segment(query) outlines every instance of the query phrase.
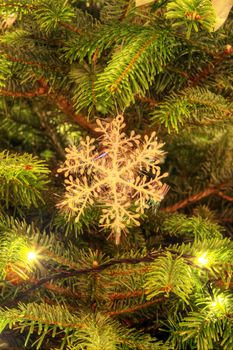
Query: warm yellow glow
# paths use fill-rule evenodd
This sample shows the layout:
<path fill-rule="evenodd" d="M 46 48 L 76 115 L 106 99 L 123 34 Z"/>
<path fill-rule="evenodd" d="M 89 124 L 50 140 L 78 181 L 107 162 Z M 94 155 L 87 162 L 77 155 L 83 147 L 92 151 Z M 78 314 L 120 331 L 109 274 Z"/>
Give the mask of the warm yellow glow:
<path fill-rule="evenodd" d="M 211 303 L 213 304 L 211 304 L 213 308 L 220 308 L 224 306 L 225 304 L 225 299 L 221 296 L 217 296 L 213 302 Z"/>
<path fill-rule="evenodd" d="M 207 265 L 209 261 L 209 260 L 206 255 L 206 253 L 202 255 L 197 258 L 198 263 L 201 265 Z"/>
<path fill-rule="evenodd" d="M 95 148 L 96 140 L 87 136 L 86 139 L 80 139 L 80 147 L 72 146 L 66 149 L 67 154 L 65 163 L 57 172 L 64 172 L 65 177 L 66 193 L 58 207 L 63 210 L 69 215 L 73 213 L 76 222 L 78 222 L 84 213 L 86 208 L 97 205 L 101 210 L 99 222 L 102 228 L 109 230 L 109 237 L 115 238 L 115 243 L 119 245 L 121 235 L 127 232 L 127 228 L 133 226 L 140 226 L 140 216 L 144 214 L 145 210 L 149 208 L 148 199 L 158 203 L 163 199 L 168 190 L 168 186 L 162 184 L 162 179 L 168 175 L 167 173 L 161 174 L 160 168 L 158 164 L 163 161 L 164 157 L 163 144 L 158 142 L 155 131 L 149 136 L 145 135 L 143 139 L 133 131 L 128 137 L 124 131 L 125 125 L 123 115 L 119 115 L 110 122 L 95 120 L 99 128 L 95 130 L 102 135 L 98 140 L 99 149 Z M 150 176 L 144 175 L 150 170 Z"/>
<path fill-rule="evenodd" d="M 33 261 L 36 260 L 37 256 L 36 252 L 32 251 L 30 251 L 27 256 L 27 258 L 29 261 Z"/>

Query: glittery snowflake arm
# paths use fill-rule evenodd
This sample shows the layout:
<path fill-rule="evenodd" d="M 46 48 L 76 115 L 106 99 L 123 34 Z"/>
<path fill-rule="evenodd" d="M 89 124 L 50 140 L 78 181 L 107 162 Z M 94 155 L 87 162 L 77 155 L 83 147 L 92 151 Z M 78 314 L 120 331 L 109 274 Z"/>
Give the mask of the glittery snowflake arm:
<path fill-rule="evenodd" d="M 97 140 L 99 144 L 99 153 L 95 148 L 93 139 L 88 138 L 82 140 L 79 148 L 69 148 L 67 151 L 67 158 L 65 164 L 59 171 L 63 171 L 68 178 L 65 180 L 66 186 L 66 191 L 65 196 L 59 207 L 65 210 L 71 211 L 75 216 L 78 221 L 83 214 L 86 208 L 96 204 L 102 209 L 99 222 L 102 227 L 110 231 L 110 236 L 115 238 L 115 243 L 119 243 L 122 232 L 127 232 L 127 228 L 136 225 L 140 225 L 139 218 L 149 206 L 149 201 L 158 202 L 162 200 L 167 190 L 167 186 L 162 184 L 162 179 L 168 174 L 161 174 L 159 164 L 165 155 L 162 149 L 163 144 L 158 142 L 155 133 L 152 133 L 150 137 L 146 136 L 142 139 L 132 131 L 129 137 L 123 132 L 125 125 L 123 116 L 119 116 L 112 121 L 105 123 L 97 120 L 98 130 L 103 135 Z"/>
<path fill-rule="evenodd" d="M 137 147 L 129 154 L 129 158 L 127 161 L 126 167 L 133 170 L 134 169 L 150 171 L 155 174 L 161 169 L 157 166 L 164 157 L 165 153 L 162 149 L 164 143 L 158 143 L 155 132 L 153 132 L 149 138 L 146 134 L 144 137 L 144 141 L 138 140 Z"/>
<path fill-rule="evenodd" d="M 105 168 L 95 161 L 98 156 L 98 152 L 95 152 L 96 148 L 94 144 L 96 140 L 87 136 L 86 139 L 81 139 L 80 142 L 79 147 L 73 146 L 65 149 L 66 153 L 66 160 L 64 164 L 57 172 L 64 172 L 64 176 L 67 177 L 73 174 L 78 174 L 82 175 L 85 173 L 89 174 L 98 171 L 105 173 Z"/>
<path fill-rule="evenodd" d="M 65 177 L 67 177 L 71 174 L 75 174 L 78 172 L 81 174 L 83 174 L 86 167 L 92 164 L 93 158 L 93 153 L 95 149 L 95 144 L 94 146 L 95 139 L 91 138 L 88 135 L 85 140 L 83 139 L 80 140 L 80 144 L 78 148 L 76 146 L 72 146 L 68 148 L 65 149 L 66 153 L 66 160 L 62 168 L 58 169 L 58 172 L 64 172 Z"/>
<path fill-rule="evenodd" d="M 74 179 L 71 175 L 69 178 L 65 180 L 66 188 L 66 192 L 63 200 L 59 203 L 58 207 L 61 209 L 68 209 L 68 212 L 73 212 L 76 216 L 75 221 L 77 222 L 84 213 L 86 209 L 94 204 L 94 199 L 97 197 L 102 185 L 105 183 L 99 180 L 91 185 L 89 184 L 86 176 L 81 176 L 83 177 Z"/>

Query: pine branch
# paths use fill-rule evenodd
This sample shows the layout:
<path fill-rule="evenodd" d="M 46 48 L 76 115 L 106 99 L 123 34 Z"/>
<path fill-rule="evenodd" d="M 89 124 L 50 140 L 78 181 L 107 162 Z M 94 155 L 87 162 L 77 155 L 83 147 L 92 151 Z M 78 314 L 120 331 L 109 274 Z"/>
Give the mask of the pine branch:
<path fill-rule="evenodd" d="M 81 328 L 84 326 L 80 323 L 68 323 L 56 321 L 51 321 L 50 317 L 47 319 L 43 317 L 38 317 L 38 315 L 34 316 L 30 313 L 26 314 L 25 312 L 23 316 L 19 315 L 18 318 L 20 318 L 16 321 L 20 321 L 20 319 L 24 319 L 33 321 L 47 325 L 54 326 L 52 325 L 57 326 L 61 328 Z M 49 313 L 48 315 L 50 315 Z"/>
<path fill-rule="evenodd" d="M 116 265 L 125 265 L 123 264 L 136 265 L 142 263 L 150 263 L 157 259 L 157 258 L 165 256 L 165 251 L 159 250 L 154 250 L 147 255 L 137 258 L 125 258 L 113 259 L 103 264 L 88 268 L 80 269 L 73 269 L 58 271 L 53 274 L 45 276 L 39 279 L 34 279 L 23 284 L 23 287 L 28 284 L 32 282 L 33 286 L 32 284 L 29 288 L 24 288 L 23 291 L 18 293 L 14 300 L 8 300 L 4 301 L 1 305 L 3 307 L 11 307 L 21 301 L 28 297 L 28 295 L 32 293 L 39 288 L 43 286 L 49 289 L 56 288 L 56 286 L 52 287 L 52 283 L 53 285 L 56 280 L 64 280 L 64 279 L 82 275 L 85 275 L 98 273 Z M 176 256 L 183 257 L 186 261 L 187 265 L 197 267 L 207 271 L 209 270 L 204 267 L 206 266 L 201 267 L 196 265 L 193 261 L 193 256 L 190 255 L 183 252 L 182 254 L 178 251 L 170 249 L 165 250 Z M 112 297 L 116 296 L 118 295 L 114 293 Z M 109 273 L 111 274 L 111 270 Z"/>
<path fill-rule="evenodd" d="M 39 62 L 31 61 L 27 61 L 16 57 L 4 52 L 5 51 L 0 51 L 0 54 L 3 54 L 9 61 L 17 63 L 20 63 L 27 66 L 34 66 L 40 68 L 48 68 L 48 67 L 54 70 L 58 69 L 57 68 L 57 66 L 53 65 L 49 65 L 48 63 L 44 64 Z"/>
<path fill-rule="evenodd" d="M 130 298 L 134 298 L 143 296 L 145 293 L 145 291 L 141 289 L 142 290 L 136 290 L 131 292 L 121 293 L 120 292 L 112 293 L 109 295 L 108 296 L 109 299 L 114 300 L 120 300 Z"/>
<path fill-rule="evenodd" d="M 152 98 L 144 96 L 136 95 L 136 99 L 138 100 L 146 103 L 153 107 L 153 106 L 157 106 L 160 102 Z"/>
<path fill-rule="evenodd" d="M 18 8 L 30 10 L 37 8 L 34 5 L 30 4 L 21 4 L 17 2 L 13 3 L 9 3 L 3 2 L 5 3 L 0 4 L 0 7 L 4 7 L 4 9 L 7 8 L 11 8 L 13 9 Z"/>
<path fill-rule="evenodd" d="M 68 99 L 66 96 L 58 94 L 58 93 L 50 91 L 50 89 L 48 85 L 42 77 L 38 82 L 41 87 L 47 91 L 47 96 L 49 100 L 53 102 L 53 104 L 56 104 L 59 109 L 66 115 L 69 117 L 71 117 L 73 121 L 78 123 L 83 129 L 88 131 L 93 135 L 95 136 L 99 134 L 95 131 L 95 130 L 97 126 L 96 124 L 88 122 L 86 118 L 80 113 L 76 114 L 74 110 L 73 105 Z"/>
<path fill-rule="evenodd" d="M 6 96 L 16 98 L 31 98 L 41 96 L 49 97 L 47 98 L 54 104 L 66 115 L 71 118 L 75 122 L 79 124 L 83 129 L 89 131 L 93 135 L 98 137 L 99 133 L 95 131 L 97 125 L 93 123 L 88 122 L 85 117 L 81 113 L 77 114 L 75 112 L 72 104 L 65 95 L 60 95 L 54 92 L 51 92 L 48 85 L 45 83 L 44 79 L 40 79 L 38 82 L 40 86 L 39 88 L 33 91 L 29 92 L 16 92 L 3 89 L 0 89 L 0 96 Z"/>
<path fill-rule="evenodd" d="M 38 280 L 32 281 L 34 282 L 32 286 L 22 292 L 17 295 L 13 301 L 12 300 L 4 302 L 1 306 L 8 306 L 17 305 L 18 302 L 28 297 L 28 295 L 35 291 L 37 289 L 53 281 L 59 280 L 61 279 L 68 278 L 81 275 L 86 275 L 92 273 L 100 272 L 105 270 L 110 267 L 115 265 L 130 264 L 148 263 L 152 262 L 155 258 L 163 253 L 159 251 L 153 251 L 153 254 L 138 258 L 131 258 L 113 259 L 110 261 L 101 265 L 98 265 L 94 267 L 82 269 L 68 270 L 57 272 L 51 275 L 43 277 Z"/>
<path fill-rule="evenodd" d="M 0 179 L 1 183 L 0 192 L 0 198 L 3 203 L 5 202 L 7 208 L 11 205 L 20 207 L 21 205 L 27 208 L 29 208 L 33 206 L 38 207 L 39 203 L 44 202 L 41 193 L 47 184 L 48 182 L 48 173 L 50 172 L 44 162 L 35 157 L 25 153 L 23 155 L 15 154 L 10 154 L 7 152 L 0 152 Z"/>
<path fill-rule="evenodd" d="M 226 195 L 222 192 L 218 192 L 217 195 L 224 199 L 228 201 L 233 202 L 233 197 Z"/>
<path fill-rule="evenodd" d="M 16 98 L 31 98 L 41 96 L 46 96 L 47 94 L 46 90 L 45 90 L 41 87 L 33 91 L 29 92 L 16 92 L 3 89 L 0 89 L 0 96 L 4 96 Z"/>
<path fill-rule="evenodd" d="M 194 203 L 195 203 L 200 200 L 209 196 L 215 194 L 219 195 L 219 188 L 210 187 L 212 188 L 210 188 L 205 189 L 205 190 L 191 196 L 171 206 L 159 209 L 162 210 L 160 211 L 171 213 L 176 212 L 176 211 Z M 224 185 L 220 185 L 220 187 L 224 187 Z"/>
<path fill-rule="evenodd" d="M 115 102 L 123 110 L 133 102 L 135 102 L 135 95 L 144 96 L 153 82 L 156 75 L 163 70 L 163 68 L 174 56 L 179 44 L 170 35 L 167 31 L 159 32 L 152 28 L 148 28 L 144 27 L 137 35 L 132 36 L 131 42 L 127 42 L 122 48 L 119 47 L 114 53 L 111 60 L 105 69 L 103 73 L 100 74 L 96 82 L 96 95 L 100 105 L 109 109 L 115 108 Z M 150 59 L 154 56 L 154 60 Z M 141 62 L 145 62 L 142 66 Z"/>
<path fill-rule="evenodd" d="M 137 311 L 151 306 L 160 302 L 162 302 L 167 299 L 165 296 L 151 301 L 146 302 L 142 304 L 137 305 L 130 308 L 124 309 L 119 310 L 110 312 L 107 313 L 108 316 L 114 316 L 126 313 L 132 313 Z"/>
<path fill-rule="evenodd" d="M 207 64 L 207 66 L 202 69 L 198 74 L 193 77 L 190 78 L 187 82 L 187 86 L 190 87 L 195 87 L 201 82 L 205 79 L 211 74 L 215 71 L 216 67 L 218 67 L 228 56 L 233 54 L 233 51 L 231 46 L 229 44 L 229 48 L 228 45 L 224 50 L 223 52 L 219 52 L 218 54 L 213 61 Z"/>
<path fill-rule="evenodd" d="M 82 34 L 82 31 L 79 29 L 70 24 L 63 21 L 59 21 L 58 24 L 63 27 L 74 33 L 79 34 L 79 35 Z"/>
<path fill-rule="evenodd" d="M 233 110 L 231 101 L 218 94 L 216 94 L 205 88 L 195 87 L 197 88 L 187 88 L 177 93 L 172 93 L 164 98 L 162 102 L 158 104 L 158 107 L 154 109 L 151 114 L 151 119 L 160 125 L 164 124 L 169 133 L 173 129 L 179 132 L 179 127 L 186 122 L 188 125 L 193 124 L 197 126 L 205 123 L 207 121 L 208 124 L 211 115 L 211 123 L 216 120 L 222 122 L 230 119 Z M 203 119 L 204 123 L 201 123 Z"/>
<path fill-rule="evenodd" d="M 115 21 L 121 22 L 129 16 L 135 8 L 134 7 L 134 2 L 131 0 L 118 0 L 117 2 L 113 0 L 109 0 L 104 3 L 104 4 L 100 12 L 100 18 L 101 22 L 106 23 L 117 22 Z"/>

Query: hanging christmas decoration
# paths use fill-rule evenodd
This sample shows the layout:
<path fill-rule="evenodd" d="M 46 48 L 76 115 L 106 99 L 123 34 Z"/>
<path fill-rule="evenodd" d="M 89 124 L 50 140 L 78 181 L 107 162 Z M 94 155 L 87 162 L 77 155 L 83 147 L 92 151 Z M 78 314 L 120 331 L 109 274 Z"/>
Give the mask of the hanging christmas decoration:
<path fill-rule="evenodd" d="M 78 148 L 74 146 L 66 149 L 67 153 L 66 160 L 62 168 L 57 171 L 64 172 L 65 176 L 66 192 L 63 200 L 58 206 L 69 214 L 75 215 L 77 222 L 88 207 L 97 206 L 101 211 L 101 216 L 99 222 L 102 227 L 111 231 L 111 237 L 115 238 L 115 243 L 119 244 L 122 232 L 126 233 L 129 227 L 141 225 L 139 219 L 149 207 L 151 200 L 158 203 L 162 200 L 168 190 L 168 186 L 162 183 L 163 178 L 167 176 L 167 173 L 161 174 L 161 170 L 158 164 L 164 159 L 164 153 L 162 149 L 163 144 L 158 142 L 154 131 L 150 136 L 146 135 L 143 140 L 133 130 L 128 138 L 123 131 L 125 125 L 123 115 L 119 115 L 112 122 L 106 123 L 97 120 L 98 130 L 102 135 L 98 140 L 101 153 L 96 149 L 95 140 L 88 137 L 81 140 Z"/>
<path fill-rule="evenodd" d="M 135 0 L 135 3 L 136 7 L 140 7 L 141 6 L 146 5 L 153 2 L 154 1 L 148 0 Z"/>
<path fill-rule="evenodd" d="M 225 22 L 228 16 L 233 5 L 233 0 L 213 0 L 211 1 L 216 14 L 216 22 L 214 27 L 214 31 L 218 30 Z M 151 3 L 153 3 L 153 1 L 149 0 L 135 0 L 135 6 L 138 7 L 150 4 Z"/>
<path fill-rule="evenodd" d="M 215 10 L 216 14 L 216 21 L 214 29 L 214 31 L 218 30 L 224 23 L 226 20 L 233 5 L 233 0 L 212 0 L 212 4 Z"/>

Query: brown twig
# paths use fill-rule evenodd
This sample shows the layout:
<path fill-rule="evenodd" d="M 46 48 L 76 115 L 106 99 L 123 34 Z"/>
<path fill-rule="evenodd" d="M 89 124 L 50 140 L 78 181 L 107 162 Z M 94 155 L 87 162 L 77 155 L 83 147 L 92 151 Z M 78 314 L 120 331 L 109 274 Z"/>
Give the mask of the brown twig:
<path fill-rule="evenodd" d="M 0 89 L 0 96 L 6 96 L 16 98 L 31 98 L 41 96 L 45 96 L 54 104 L 66 115 L 71 118 L 75 122 L 79 124 L 82 128 L 90 133 L 94 136 L 99 136 L 99 133 L 95 130 L 97 126 L 95 123 L 91 123 L 87 120 L 85 116 L 80 113 L 78 115 L 74 110 L 73 105 L 68 98 L 63 95 L 57 93 L 52 91 L 51 90 L 48 85 L 43 78 L 38 80 L 39 88 L 33 91 L 25 92 L 16 92 L 3 89 Z"/>
<path fill-rule="evenodd" d="M 218 221 L 222 223 L 233 223 L 233 217 L 223 217 L 221 218 L 222 217 L 218 218 Z"/>
<path fill-rule="evenodd" d="M 220 191 L 216 194 L 219 196 L 224 199 L 228 201 L 233 202 L 233 197 L 229 196 L 224 194 L 224 193 Z"/>
<path fill-rule="evenodd" d="M 97 266 L 84 269 L 66 270 L 58 272 L 48 276 L 43 277 L 37 281 L 33 283 L 33 285 L 18 294 L 14 300 L 14 301 L 10 300 L 6 301 L 3 306 L 12 306 L 12 304 L 16 304 L 23 299 L 27 298 L 28 295 L 37 289 L 48 283 L 53 282 L 57 280 L 62 279 L 73 277 L 81 275 L 86 275 L 92 273 L 100 272 L 110 267 L 115 265 L 128 264 L 132 264 L 145 263 L 152 262 L 156 257 L 161 256 L 164 252 L 157 251 L 152 253 L 154 255 L 147 255 L 143 257 L 139 258 L 130 258 L 114 259 L 104 264 Z"/>
<path fill-rule="evenodd" d="M 193 77 L 190 78 L 187 82 L 187 86 L 192 87 L 196 87 L 200 82 L 206 78 L 212 73 L 213 73 L 217 66 L 224 61 L 225 58 L 233 53 L 232 50 L 225 48 L 222 52 L 218 53 L 215 57 L 214 60 L 201 70 L 198 74 Z"/>
<path fill-rule="evenodd" d="M 125 313 L 131 313 L 140 310 L 144 308 L 146 308 L 155 304 L 163 301 L 166 300 L 166 297 L 164 296 L 160 298 L 155 300 L 146 302 L 142 304 L 137 305 L 130 308 L 118 310 L 116 311 L 108 312 L 107 315 L 112 316 L 119 315 Z"/>
<path fill-rule="evenodd" d="M 192 204 L 202 199 L 214 194 L 228 201 L 233 202 L 233 197 L 226 195 L 223 192 L 219 191 L 219 188 L 223 188 L 227 185 L 225 184 L 221 184 L 218 188 L 212 187 L 200 192 L 193 195 L 179 202 L 174 204 L 174 205 L 159 209 L 162 210 L 160 211 L 172 213 L 187 206 Z"/>
<path fill-rule="evenodd" d="M 0 89 L 0 96 L 6 96 L 16 98 L 31 98 L 39 96 L 45 96 L 47 94 L 45 90 L 41 87 L 39 87 L 39 88 L 33 91 L 25 92 L 16 92 L 3 89 Z"/>
<path fill-rule="evenodd" d="M 164 256 L 165 252 L 160 250 L 157 250 L 143 257 L 135 258 L 129 258 L 113 259 L 106 263 L 92 267 L 83 269 L 68 270 L 58 271 L 51 275 L 46 276 L 39 279 L 30 279 L 29 283 L 34 284 L 29 287 L 18 293 L 14 300 L 6 300 L 0 307 L 11 307 L 18 304 L 18 302 L 28 298 L 28 295 L 37 289 L 43 286 L 46 288 L 59 292 L 68 294 L 68 291 L 62 287 L 54 285 L 54 281 L 62 279 L 69 278 L 77 276 L 91 274 L 95 274 L 105 270 L 110 267 L 115 265 L 128 264 L 135 265 L 141 263 L 150 263 L 160 256 Z M 122 293 L 114 293 L 109 295 L 110 300 L 119 299 L 123 299 L 133 297 L 137 297 L 143 295 L 143 290 L 138 290 L 138 291 Z M 132 312 L 148 306 L 160 301 L 158 298 L 157 300 L 136 306 L 131 308 L 113 312 L 112 316 L 116 314 Z M 193 257 L 186 254 L 181 255 L 187 260 L 187 264 L 191 265 L 196 268 L 200 268 L 207 271 L 209 270 L 203 266 L 201 267 L 196 265 L 192 260 Z M 26 287 L 27 282 L 22 284 L 17 280 L 16 286 Z M 178 252 L 171 250 L 168 250 L 173 254 L 177 256 Z"/>
<path fill-rule="evenodd" d="M 97 125 L 94 123 L 90 123 L 80 112 L 79 114 L 75 113 L 73 105 L 66 96 L 57 93 L 52 91 L 51 90 L 43 77 L 37 81 L 41 87 L 47 91 L 47 96 L 49 100 L 53 102 L 53 104 L 56 104 L 59 109 L 66 115 L 69 117 L 71 117 L 73 121 L 77 122 L 81 127 L 91 133 L 92 135 L 97 136 L 98 134 L 95 129 L 96 129 Z"/>
<path fill-rule="evenodd" d="M 59 25 L 73 32 L 78 34 L 82 34 L 82 31 L 79 29 L 75 27 L 74 26 L 62 21 L 57 22 L 59 23 Z"/>
<path fill-rule="evenodd" d="M 148 104 L 151 106 L 157 106 L 160 102 L 152 98 L 151 98 L 144 96 L 136 95 L 137 100 L 139 100 Z"/>
<path fill-rule="evenodd" d="M 108 295 L 108 299 L 109 298 L 112 300 L 120 300 L 130 298 L 140 297 L 144 295 L 145 293 L 145 291 L 143 290 L 136 290 L 132 292 L 122 293 L 118 292 L 114 293 Z"/>
<path fill-rule="evenodd" d="M 212 188 L 208 188 L 205 190 L 195 194 L 179 202 L 174 204 L 174 205 L 163 208 L 161 208 L 161 211 L 166 212 L 172 213 L 177 211 L 178 210 L 183 208 L 200 200 L 214 194 L 219 194 L 219 188 L 218 188 L 210 187 Z M 225 186 L 223 185 L 219 186 L 221 187 Z"/>
<path fill-rule="evenodd" d="M 45 68 L 49 68 L 54 70 L 58 68 L 54 65 L 49 65 L 48 63 L 44 63 L 44 64 L 39 62 L 33 61 L 27 61 L 16 57 L 4 52 L 5 51 L 0 51 L 0 53 L 4 55 L 4 57 L 5 57 L 12 62 L 19 63 L 24 65 L 37 67 L 41 68 L 41 67 Z"/>

